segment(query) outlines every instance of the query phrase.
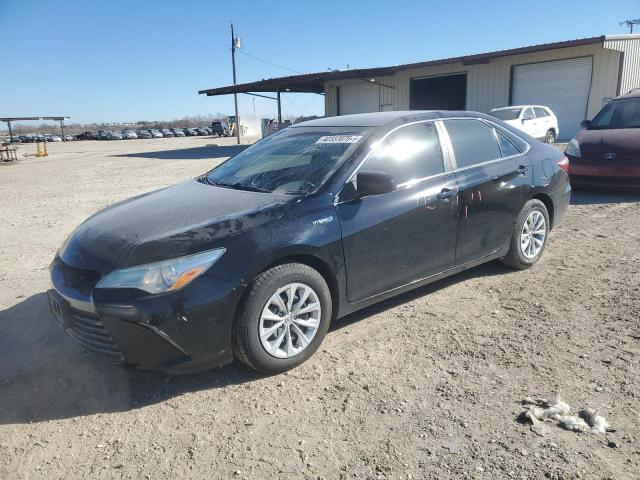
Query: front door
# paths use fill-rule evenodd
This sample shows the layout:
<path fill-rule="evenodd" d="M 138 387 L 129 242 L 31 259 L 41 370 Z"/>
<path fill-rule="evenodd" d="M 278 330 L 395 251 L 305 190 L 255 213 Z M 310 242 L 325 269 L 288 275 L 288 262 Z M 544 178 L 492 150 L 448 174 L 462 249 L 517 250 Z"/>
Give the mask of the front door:
<path fill-rule="evenodd" d="M 454 263 L 457 224 L 456 183 L 453 175 L 445 171 L 443 155 L 435 125 L 431 120 L 407 125 L 392 131 L 358 168 L 362 172 L 383 172 L 392 175 L 396 181 L 397 188 L 390 193 L 349 200 L 348 194 L 342 193 L 336 207 L 342 230 L 347 282 L 347 295 L 350 302 L 358 301 L 412 282 L 451 267 Z M 343 192 L 353 189 L 353 183 L 348 182 Z"/>
<path fill-rule="evenodd" d="M 492 254 L 508 246 L 517 216 L 528 197 L 532 175 L 530 161 L 523 151 L 524 142 L 516 143 L 510 139 L 508 132 L 499 130 L 482 121 L 471 118 L 443 120 L 451 142 L 456 170 L 455 174 L 459 192 L 459 217 L 456 264 L 460 265 Z"/>

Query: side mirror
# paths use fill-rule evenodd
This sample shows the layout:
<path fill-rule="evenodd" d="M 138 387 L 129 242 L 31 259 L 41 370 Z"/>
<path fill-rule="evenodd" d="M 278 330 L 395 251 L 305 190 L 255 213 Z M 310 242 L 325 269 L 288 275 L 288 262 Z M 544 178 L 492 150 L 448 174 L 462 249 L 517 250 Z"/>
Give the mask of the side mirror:
<path fill-rule="evenodd" d="M 359 172 L 356 177 L 356 182 L 357 186 L 356 191 L 356 197 L 361 198 L 367 196 L 383 194 L 388 193 L 394 190 L 396 186 L 395 179 L 389 174 L 381 172 Z"/>
<path fill-rule="evenodd" d="M 591 121 L 589 120 L 583 120 L 580 125 L 581 125 L 582 128 L 586 128 L 590 127 L 591 123 Z"/>

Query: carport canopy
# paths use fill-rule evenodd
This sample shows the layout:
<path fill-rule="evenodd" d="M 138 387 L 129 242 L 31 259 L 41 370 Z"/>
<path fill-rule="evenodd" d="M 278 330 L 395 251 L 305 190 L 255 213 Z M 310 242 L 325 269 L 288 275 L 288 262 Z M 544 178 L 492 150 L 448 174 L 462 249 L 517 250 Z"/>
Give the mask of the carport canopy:
<path fill-rule="evenodd" d="M 59 121 L 62 135 L 62 140 L 66 141 L 65 137 L 64 128 L 64 120 L 69 119 L 69 116 L 45 116 L 41 117 L 6 117 L 0 118 L 0 121 L 7 123 L 10 139 L 13 142 L 13 135 L 11 126 L 11 122 L 16 121 L 41 121 L 48 120 Z"/>

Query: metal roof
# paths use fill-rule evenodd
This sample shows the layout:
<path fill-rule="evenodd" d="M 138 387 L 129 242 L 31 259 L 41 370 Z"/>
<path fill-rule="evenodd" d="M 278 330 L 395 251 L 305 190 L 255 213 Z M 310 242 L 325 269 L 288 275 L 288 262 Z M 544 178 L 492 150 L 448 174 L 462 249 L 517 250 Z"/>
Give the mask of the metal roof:
<path fill-rule="evenodd" d="M 577 46 L 601 43 L 608 39 L 620 39 L 635 38 L 637 35 L 628 35 L 606 36 L 602 35 L 594 37 L 521 47 L 484 53 L 413 63 L 384 67 L 329 71 L 266 79 L 248 83 L 201 90 L 197 93 L 212 96 L 239 93 L 284 91 L 310 93 L 324 93 L 324 82 L 335 80 L 352 79 L 371 79 L 375 77 L 389 75 L 401 70 L 460 62 L 464 65 L 488 63 L 492 58 L 551 50 L 556 49 Z"/>
<path fill-rule="evenodd" d="M 34 121 L 51 120 L 55 120 L 59 121 L 71 118 L 68 116 L 44 116 L 42 117 L 6 117 L 0 118 L 0 121 L 4 122 L 17 121 Z"/>

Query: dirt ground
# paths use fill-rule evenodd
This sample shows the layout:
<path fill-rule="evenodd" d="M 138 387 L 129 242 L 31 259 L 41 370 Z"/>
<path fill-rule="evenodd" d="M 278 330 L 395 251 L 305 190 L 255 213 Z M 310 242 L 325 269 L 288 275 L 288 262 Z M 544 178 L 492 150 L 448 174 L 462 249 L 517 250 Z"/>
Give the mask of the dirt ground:
<path fill-rule="evenodd" d="M 112 142 L 81 142 L 51 145 L 48 158 L 22 157 L 17 164 L 0 166 L 0 479 L 28 479 L 325 478 L 403 478 L 632 479 L 640 472 L 639 386 L 640 334 L 640 196 L 575 192 L 566 220 L 553 234 L 542 261 L 533 270 L 516 272 L 491 263 L 335 322 L 321 349 L 306 364 L 284 375 L 263 378 L 237 363 L 199 375 L 180 377 L 141 373 L 98 363 L 77 350 L 48 314 L 48 264 L 67 235 L 90 214 L 118 200 L 193 177 L 239 149 L 230 139 L 187 138 Z M 604 435 L 576 434 L 553 426 L 544 437 L 517 421 L 523 397 L 552 397 L 559 395 L 576 410 L 587 407 L 597 409 L 617 431 Z M 22 146 L 21 154 L 36 150 L 33 145 Z"/>

